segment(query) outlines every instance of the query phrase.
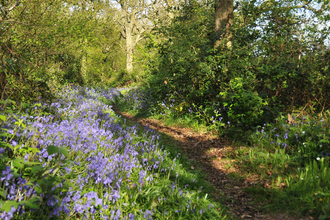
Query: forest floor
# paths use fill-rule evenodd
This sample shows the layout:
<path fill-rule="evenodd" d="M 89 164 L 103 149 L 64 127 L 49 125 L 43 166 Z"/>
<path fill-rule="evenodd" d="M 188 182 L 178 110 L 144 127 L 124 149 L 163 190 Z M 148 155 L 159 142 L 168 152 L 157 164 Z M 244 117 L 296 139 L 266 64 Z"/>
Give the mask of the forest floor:
<path fill-rule="evenodd" d="M 196 169 L 205 172 L 206 180 L 217 189 L 213 195 L 215 198 L 228 208 L 230 213 L 234 216 L 234 219 L 252 219 L 275 220 L 279 219 L 286 220 L 301 220 L 313 219 L 312 217 L 298 218 L 287 213 L 274 213 L 270 210 L 259 212 L 260 208 L 264 206 L 268 203 L 256 203 L 252 197 L 244 190 L 252 186 L 261 185 L 265 187 L 269 186 L 267 182 L 252 176 L 245 179 L 240 178 L 243 171 L 230 165 L 235 161 L 232 159 L 228 159 L 227 155 L 232 153 L 235 149 L 243 146 L 234 146 L 227 140 L 210 134 L 194 132 L 192 129 L 182 127 L 168 126 L 164 125 L 161 121 L 154 119 L 139 118 L 120 111 L 115 104 L 112 109 L 118 114 L 126 118 L 131 123 L 138 123 L 144 126 L 150 125 L 148 127 L 168 136 L 171 143 L 182 149 L 182 152 L 192 161 L 199 165 L 190 169 Z"/>

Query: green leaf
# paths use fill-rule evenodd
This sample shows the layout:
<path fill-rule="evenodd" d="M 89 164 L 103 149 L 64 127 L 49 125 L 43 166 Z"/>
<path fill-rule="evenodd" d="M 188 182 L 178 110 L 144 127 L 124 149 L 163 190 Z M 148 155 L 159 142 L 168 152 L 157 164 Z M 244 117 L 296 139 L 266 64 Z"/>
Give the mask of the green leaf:
<path fill-rule="evenodd" d="M 60 148 L 61 153 L 62 153 L 66 158 L 68 154 L 68 150 L 64 148 Z"/>
<path fill-rule="evenodd" d="M 20 202 L 22 203 L 27 207 L 28 207 L 32 209 L 39 209 L 40 208 L 38 204 L 31 202 L 31 200 L 27 201 Z"/>
<path fill-rule="evenodd" d="M 5 137 L 12 137 L 12 135 L 8 133 L 0 133 L 0 136 Z"/>
<path fill-rule="evenodd" d="M 34 168 L 33 166 L 31 170 L 32 172 L 33 173 L 34 173 L 38 171 L 44 170 L 44 167 L 40 166 L 34 166 Z"/>
<path fill-rule="evenodd" d="M 49 155 L 51 155 L 59 152 L 60 148 L 56 146 L 52 145 L 51 145 L 47 147 L 47 151 Z"/>
<path fill-rule="evenodd" d="M 4 194 L 4 189 L 0 188 L 0 196 L 1 196 L 6 199 L 5 195 Z"/>
<path fill-rule="evenodd" d="M 5 202 L 4 202 L 1 208 L 3 210 L 7 212 L 8 213 L 13 206 L 17 209 L 19 205 L 19 202 L 13 201 L 7 201 Z"/>
<path fill-rule="evenodd" d="M 40 186 L 36 185 L 34 189 L 35 189 L 35 190 L 39 195 L 42 191 L 42 188 Z"/>
<path fill-rule="evenodd" d="M 42 104 L 38 103 L 34 105 L 32 106 L 34 107 L 41 107 L 41 105 Z"/>
<path fill-rule="evenodd" d="M 318 193 L 317 195 L 317 199 L 318 198 L 325 196 L 330 196 L 330 193 Z"/>
<path fill-rule="evenodd" d="M 323 143 L 329 143 L 329 140 L 323 139 L 322 139 L 318 142 Z"/>
<path fill-rule="evenodd" d="M 17 178 L 21 175 L 15 172 L 12 172 L 12 176 L 13 174 L 14 178 Z"/>
<path fill-rule="evenodd" d="M 27 161 L 27 162 L 24 161 L 23 163 L 27 165 L 36 165 L 41 163 L 39 162 L 31 162 Z"/>
<path fill-rule="evenodd" d="M 0 142 L 0 146 L 3 147 L 8 146 L 6 147 L 11 147 L 13 146 L 9 144 L 4 142 Z"/>
<path fill-rule="evenodd" d="M 24 168 L 24 165 L 21 160 L 17 159 L 16 158 L 13 162 L 13 165 L 18 168 L 20 169 Z"/>
<path fill-rule="evenodd" d="M 0 119 L 3 121 L 7 120 L 6 119 L 6 116 L 4 115 L 0 115 Z"/>

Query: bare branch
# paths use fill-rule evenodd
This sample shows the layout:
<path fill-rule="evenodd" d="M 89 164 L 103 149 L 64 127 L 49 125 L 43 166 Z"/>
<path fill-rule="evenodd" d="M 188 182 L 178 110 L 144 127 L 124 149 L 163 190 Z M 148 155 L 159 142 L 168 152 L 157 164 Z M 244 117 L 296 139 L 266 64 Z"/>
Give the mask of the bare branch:
<path fill-rule="evenodd" d="M 13 20 L 14 19 L 2 20 L 0 18 L 0 24 L 1 22 L 5 22 L 16 23 L 21 24 L 29 26 L 36 26 L 34 24 L 30 24 L 26 23 Z"/>
<path fill-rule="evenodd" d="M 294 8 L 298 8 L 296 9 L 301 8 L 303 8 L 312 2 L 312 0 L 308 0 L 310 1 L 304 2 L 302 5 L 298 6 L 289 7 L 293 9 Z"/>
<path fill-rule="evenodd" d="M 15 4 L 10 7 L 7 11 L 10 12 L 11 11 L 21 3 L 21 1 L 19 0 L 17 0 Z"/>

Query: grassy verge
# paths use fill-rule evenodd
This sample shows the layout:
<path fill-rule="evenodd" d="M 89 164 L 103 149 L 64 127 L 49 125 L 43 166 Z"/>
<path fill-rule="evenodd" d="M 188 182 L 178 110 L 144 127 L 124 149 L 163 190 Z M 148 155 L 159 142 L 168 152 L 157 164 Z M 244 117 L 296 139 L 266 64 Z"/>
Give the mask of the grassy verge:
<path fill-rule="evenodd" d="M 231 165 L 237 168 L 241 171 L 240 178 L 247 178 L 252 176 L 260 183 L 255 186 L 245 189 L 256 198 L 253 205 L 258 206 L 260 211 L 275 212 L 287 212 L 297 217 L 312 216 L 319 219 L 330 219 L 330 175 L 329 168 L 330 144 L 329 140 L 330 134 L 328 117 L 330 116 L 329 111 L 319 114 L 314 114 L 313 117 L 306 115 L 299 118 L 287 118 L 282 116 L 273 123 L 269 123 L 256 127 L 254 131 L 240 131 L 240 135 L 233 138 L 233 146 L 242 146 L 240 147 L 234 147 L 234 151 L 227 155 L 227 159 L 236 159 Z M 146 105 L 152 99 L 140 91 L 133 90 L 125 94 L 123 99 L 119 102 L 121 110 L 137 116 L 142 116 L 159 119 L 167 125 L 172 125 L 189 127 L 201 132 L 204 131 L 215 132 L 215 126 L 204 120 L 199 120 L 191 114 L 178 114 L 178 110 L 171 106 L 164 108 L 157 109 L 154 104 Z M 224 132 L 218 130 L 219 135 Z"/>

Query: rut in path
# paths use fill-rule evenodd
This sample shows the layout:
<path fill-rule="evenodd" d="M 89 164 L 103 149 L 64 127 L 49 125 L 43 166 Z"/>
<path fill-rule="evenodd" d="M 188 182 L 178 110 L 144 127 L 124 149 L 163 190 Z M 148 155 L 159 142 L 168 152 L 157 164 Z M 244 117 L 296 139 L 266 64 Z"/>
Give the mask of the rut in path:
<path fill-rule="evenodd" d="M 213 185 L 218 190 L 213 194 L 217 200 L 225 195 L 225 200 L 222 199 L 221 203 L 229 208 L 229 212 L 233 214 L 236 219 L 276 220 L 280 219 L 285 220 L 297 220 L 300 218 L 295 218 L 286 214 L 281 213 L 270 215 L 267 213 L 258 213 L 258 207 L 250 205 L 253 200 L 248 193 L 241 190 L 257 184 L 266 184 L 252 178 L 243 180 L 234 179 L 228 176 L 229 173 L 240 173 L 240 171 L 234 168 L 226 168 L 226 160 L 223 159 L 228 151 L 232 151 L 233 149 L 225 139 L 203 133 L 202 134 L 194 132 L 190 129 L 179 127 L 172 127 L 166 126 L 158 120 L 154 119 L 146 119 L 138 118 L 126 113 L 120 112 L 120 111 L 115 104 L 112 109 L 118 114 L 128 119 L 129 121 L 139 123 L 144 126 L 149 125 L 149 128 L 156 130 L 161 133 L 165 133 L 175 139 L 175 144 L 182 149 L 189 159 L 195 161 L 201 165 L 199 168 L 205 172 L 207 181 Z M 308 217 L 301 220 L 313 219 L 314 218 Z M 265 204 L 259 204 L 260 207 Z"/>

